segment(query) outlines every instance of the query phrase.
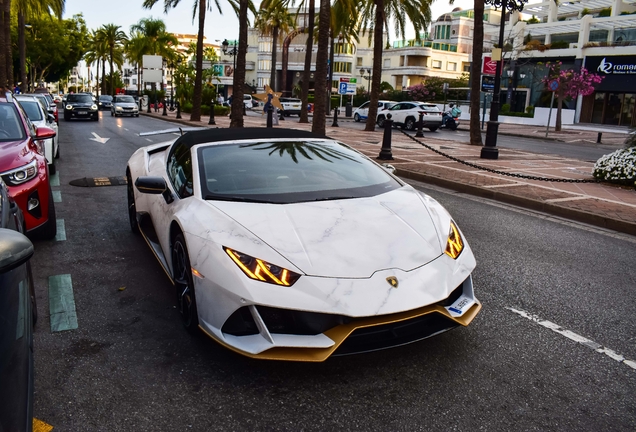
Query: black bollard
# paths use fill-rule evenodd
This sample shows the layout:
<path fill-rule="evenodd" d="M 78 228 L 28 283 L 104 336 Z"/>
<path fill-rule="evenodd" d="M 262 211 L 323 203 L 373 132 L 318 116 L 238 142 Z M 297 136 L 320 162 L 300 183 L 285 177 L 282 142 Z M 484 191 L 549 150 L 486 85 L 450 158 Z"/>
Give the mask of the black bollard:
<path fill-rule="evenodd" d="M 417 132 L 415 136 L 418 137 L 423 137 L 423 117 L 424 113 L 420 111 L 419 116 L 419 121 L 418 128 Z"/>
<path fill-rule="evenodd" d="M 272 128 L 273 126 L 273 107 L 271 104 L 268 108 L 267 113 L 267 120 L 266 127 L 268 128 Z"/>
<path fill-rule="evenodd" d="M 167 106 L 164 98 L 163 105 L 163 109 L 162 116 L 167 116 Z"/>
<path fill-rule="evenodd" d="M 151 108 L 150 97 L 148 94 L 147 103 L 147 113 L 151 113 Z"/>
<path fill-rule="evenodd" d="M 210 115 L 208 125 L 216 125 L 214 114 L 214 110 L 215 104 L 213 100 L 210 109 Z"/>
<path fill-rule="evenodd" d="M 176 115 L 176 119 L 182 119 L 180 108 L 180 104 L 177 100 L 176 105 L 177 112 Z"/>
<path fill-rule="evenodd" d="M 384 123 L 384 132 L 381 151 L 377 159 L 382 160 L 394 160 L 392 153 L 391 147 L 392 127 L 393 122 L 391 119 L 391 114 L 388 114 L 386 119 Z"/>
<path fill-rule="evenodd" d="M 338 108 L 336 108 L 335 107 L 334 112 L 333 122 L 331 126 L 334 127 L 339 127 L 338 122 Z"/>
<path fill-rule="evenodd" d="M 598 132 L 597 139 L 596 143 L 600 144 L 602 140 L 602 133 L 600 132 Z"/>
<path fill-rule="evenodd" d="M 283 110 L 277 110 L 279 117 L 279 121 L 281 120 L 285 120 Z"/>

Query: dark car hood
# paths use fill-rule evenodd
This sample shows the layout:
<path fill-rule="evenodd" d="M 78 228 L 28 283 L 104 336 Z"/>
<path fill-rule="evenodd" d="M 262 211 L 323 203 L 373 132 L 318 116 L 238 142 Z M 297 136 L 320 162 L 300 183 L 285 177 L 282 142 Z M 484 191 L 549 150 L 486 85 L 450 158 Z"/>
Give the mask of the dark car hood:
<path fill-rule="evenodd" d="M 70 102 L 66 104 L 74 107 L 75 108 L 89 108 L 94 104 L 92 103 L 74 102 Z"/>

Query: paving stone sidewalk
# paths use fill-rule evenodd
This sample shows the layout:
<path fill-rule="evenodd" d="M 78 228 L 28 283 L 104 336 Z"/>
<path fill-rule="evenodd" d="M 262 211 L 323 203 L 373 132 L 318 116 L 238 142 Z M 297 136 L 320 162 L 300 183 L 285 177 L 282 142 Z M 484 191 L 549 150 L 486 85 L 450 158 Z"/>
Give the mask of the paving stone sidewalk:
<path fill-rule="evenodd" d="M 515 205 L 621 232 L 636 235 L 636 190 L 632 187 L 623 187 L 602 183 L 572 183 L 561 180 L 576 179 L 590 179 L 594 163 L 550 155 L 500 148 L 498 160 L 480 159 L 481 147 L 427 137 L 421 141 L 433 148 L 461 160 L 506 173 L 542 177 L 555 180 L 541 181 L 507 176 L 471 167 L 451 160 L 428 149 L 394 129 L 392 133 L 393 162 L 399 176 L 445 187 L 458 191 Z M 379 155 L 383 134 L 379 128 L 373 133 L 341 127 L 330 127 L 330 120 L 327 124 L 327 135 L 348 144 L 370 157 L 375 158 Z M 207 126 L 209 117 L 203 117 L 201 122 L 189 122 L 189 114 L 182 114 L 183 119 L 175 120 L 175 112 L 168 112 L 168 117 L 154 112 L 148 115 L 188 126 Z M 596 140 L 597 132 L 584 130 L 570 131 L 564 130 L 559 137 L 570 137 L 573 141 Z M 608 146 L 610 152 L 612 148 L 620 148 L 626 136 L 624 130 L 613 133 L 603 132 L 603 142 L 613 140 Z M 265 127 L 265 117 L 255 112 L 248 112 L 244 119 L 244 127 Z M 501 133 L 510 127 L 527 137 L 538 128 L 516 125 L 502 125 Z M 280 121 L 278 126 L 311 131 L 311 124 L 300 124 L 295 121 Z M 229 118 L 216 116 L 214 127 L 229 128 Z"/>

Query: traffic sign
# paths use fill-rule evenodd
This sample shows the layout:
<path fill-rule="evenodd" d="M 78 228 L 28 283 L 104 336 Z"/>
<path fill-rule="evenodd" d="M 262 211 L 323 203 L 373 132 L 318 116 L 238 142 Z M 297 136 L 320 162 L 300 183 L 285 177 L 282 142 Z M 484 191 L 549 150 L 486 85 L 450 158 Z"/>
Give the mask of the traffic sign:
<path fill-rule="evenodd" d="M 348 87 L 348 83 L 346 82 L 340 82 L 338 92 L 338 94 L 344 95 L 347 94 Z"/>
<path fill-rule="evenodd" d="M 340 81 L 338 89 L 338 94 L 345 95 L 355 95 L 357 86 L 356 82 L 356 78 L 340 78 Z"/>
<path fill-rule="evenodd" d="M 558 80 L 553 80 L 549 82 L 548 87 L 550 90 L 554 92 L 555 91 L 559 88 L 559 84 Z"/>

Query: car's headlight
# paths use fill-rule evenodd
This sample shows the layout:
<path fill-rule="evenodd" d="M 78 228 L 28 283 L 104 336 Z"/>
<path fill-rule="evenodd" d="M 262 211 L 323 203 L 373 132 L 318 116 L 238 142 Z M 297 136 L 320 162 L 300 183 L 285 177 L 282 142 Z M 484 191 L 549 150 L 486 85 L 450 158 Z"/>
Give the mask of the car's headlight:
<path fill-rule="evenodd" d="M 259 259 L 233 250 L 225 246 L 224 249 L 229 256 L 245 274 L 247 276 L 252 279 L 282 286 L 291 286 L 299 279 L 301 275 L 286 269 L 274 265 Z"/>
<path fill-rule="evenodd" d="M 11 186 L 16 186 L 26 182 L 30 180 L 36 176 L 38 172 L 37 161 L 35 158 L 33 161 L 28 164 L 23 166 L 0 174 L 5 183 Z"/>
<path fill-rule="evenodd" d="M 460 233 L 457 227 L 452 220 L 450 223 L 450 229 L 446 246 L 445 253 L 452 258 L 455 259 L 460 255 L 464 247 L 463 241 Z"/>
<path fill-rule="evenodd" d="M 114 109 L 121 111 L 123 108 L 120 106 L 116 106 L 116 108 Z"/>
<path fill-rule="evenodd" d="M 91 107 L 91 110 L 96 110 L 98 109 L 97 105 L 93 104 Z"/>
<path fill-rule="evenodd" d="M 73 108 L 73 106 L 69 104 L 70 105 L 66 105 L 66 109 L 68 110 L 72 110 Z"/>

